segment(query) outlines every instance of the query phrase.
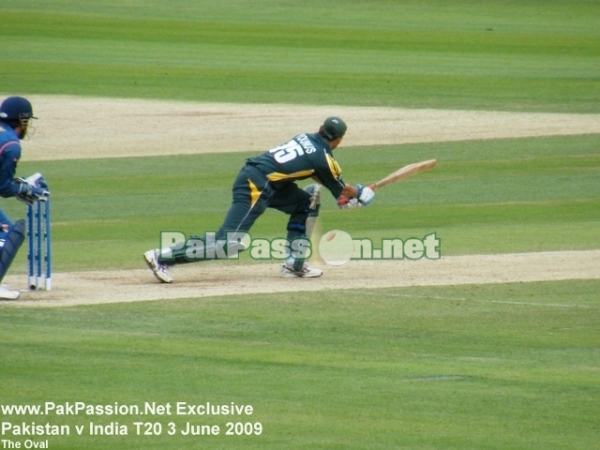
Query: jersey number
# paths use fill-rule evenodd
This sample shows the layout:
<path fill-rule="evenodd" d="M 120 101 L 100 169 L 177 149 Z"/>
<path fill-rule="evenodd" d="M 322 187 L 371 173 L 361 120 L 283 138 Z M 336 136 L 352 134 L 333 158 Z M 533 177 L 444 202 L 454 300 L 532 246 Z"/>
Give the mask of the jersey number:
<path fill-rule="evenodd" d="M 294 159 L 299 156 L 304 155 L 304 150 L 300 144 L 294 140 L 293 140 L 285 144 L 272 149 L 269 152 L 273 154 L 274 158 L 278 163 L 282 164 L 290 161 Z"/>

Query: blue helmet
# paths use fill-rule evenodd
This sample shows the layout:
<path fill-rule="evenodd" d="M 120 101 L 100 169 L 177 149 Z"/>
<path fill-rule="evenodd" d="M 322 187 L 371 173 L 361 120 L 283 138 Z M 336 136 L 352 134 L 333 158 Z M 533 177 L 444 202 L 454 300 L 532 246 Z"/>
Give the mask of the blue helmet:
<path fill-rule="evenodd" d="M 6 123 L 10 126 L 15 129 L 20 126 L 19 139 L 23 139 L 27 134 L 31 119 L 38 119 L 33 116 L 33 111 L 31 103 L 25 98 L 17 96 L 13 96 L 5 99 L 0 106 L 0 121 Z"/>
<path fill-rule="evenodd" d="M 33 115 L 33 111 L 31 103 L 27 99 L 17 96 L 13 96 L 5 99 L 0 106 L 0 120 L 17 120 L 19 121 L 33 119 L 37 119 Z"/>

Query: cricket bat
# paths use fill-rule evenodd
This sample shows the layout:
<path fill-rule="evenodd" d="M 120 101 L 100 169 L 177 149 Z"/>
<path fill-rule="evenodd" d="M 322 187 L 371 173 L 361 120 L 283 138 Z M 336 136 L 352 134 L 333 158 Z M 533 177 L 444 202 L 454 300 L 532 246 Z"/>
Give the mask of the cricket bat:
<path fill-rule="evenodd" d="M 370 188 L 374 191 L 390 184 L 400 181 L 418 173 L 434 168 L 438 160 L 432 159 L 407 165 L 393 172 L 370 186 Z"/>

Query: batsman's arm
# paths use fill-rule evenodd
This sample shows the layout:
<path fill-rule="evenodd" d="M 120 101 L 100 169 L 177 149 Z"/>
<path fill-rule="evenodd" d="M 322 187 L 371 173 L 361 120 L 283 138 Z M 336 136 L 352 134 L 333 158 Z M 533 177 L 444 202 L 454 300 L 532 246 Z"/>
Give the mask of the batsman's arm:
<path fill-rule="evenodd" d="M 342 194 L 337 200 L 338 206 L 346 209 L 352 208 L 356 206 L 367 206 L 373 201 L 375 194 L 371 187 L 364 187 L 360 185 L 353 186 L 351 185 L 345 184 Z M 350 207 L 348 208 L 344 208 L 344 206 Z"/>
<path fill-rule="evenodd" d="M 359 193 L 359 189 L 355 186 L 346 183 L 342 191 L 341 196 L 350 198 L 355 197 L 357 197 Z"/>

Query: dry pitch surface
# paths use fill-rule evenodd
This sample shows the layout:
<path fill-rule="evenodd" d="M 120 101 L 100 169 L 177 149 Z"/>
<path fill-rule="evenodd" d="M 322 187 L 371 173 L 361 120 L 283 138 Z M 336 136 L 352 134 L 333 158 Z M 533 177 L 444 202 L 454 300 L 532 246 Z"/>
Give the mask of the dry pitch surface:
<path fill-rule="evenodd" d="M 280 105 L 243 105 L 97 99 L 72 97 L 30 96 L 38 119 L 34 139 L 24 142 L 23 161 L 250 151 L 263 151 L 281 143 L 296 133 L 315 131 L 324 118 L 330 115 L 339 115 L 347 121 L 349 129 L 343 145 L 348 146 L 451 141 L 536 136 L 568 135 L 600 133 L 600 114 L 558 114 L 428 110 Z M 523 281 L 600 278 L 600 250 L 539 253 L 445 257 L 437 261 L 353 261 L 343 266 L 327 266 L 321 279 L 282 279 L 278 277 L 278 265 L 207 262 L 178 267 L 173 271 L 176 281 L 171 285 L 159 285 L 140 257 L 140 270 L 66 273 L 55 273 L 52 292 L 28 292 L 24 275 L 8 275 L 4 281 L 23 292 L 20 300 L 10 304 L 28 306 L 53 306 L 198 297 L 246 293 L 289 292 L 408 286 L 496 283 Z M 229 205 L 223 205 L 224 214 Z"/>

